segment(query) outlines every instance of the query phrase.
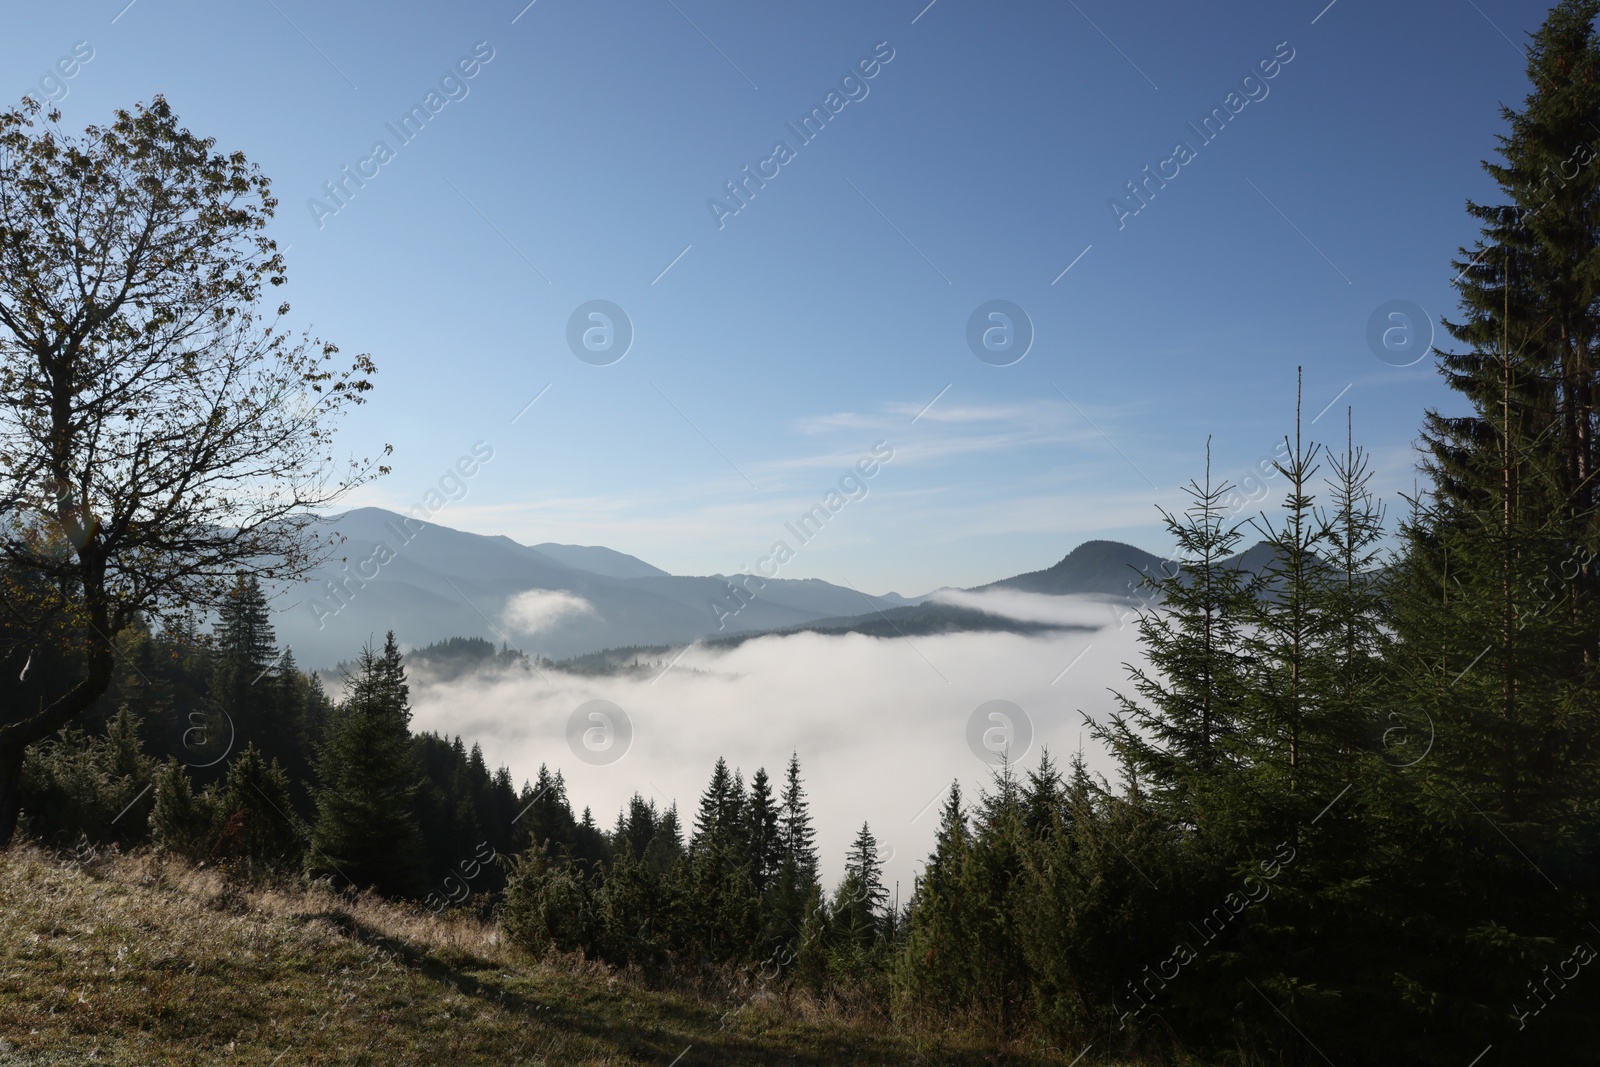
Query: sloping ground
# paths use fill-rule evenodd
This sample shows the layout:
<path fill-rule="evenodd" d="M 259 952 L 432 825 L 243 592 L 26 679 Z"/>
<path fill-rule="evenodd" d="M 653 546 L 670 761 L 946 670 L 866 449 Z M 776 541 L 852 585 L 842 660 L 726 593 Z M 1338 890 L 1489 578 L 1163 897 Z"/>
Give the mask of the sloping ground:
<path fill-rule="evenodd" d="M 499 941 L 493 927 L 468 918 L 440 918 L 366 898 L 352 900 L 313 890 L 240 891 L 216 875 L 143 854 L 82 863 L 64 862 L 23 847 L 0 856 L 0 1065 L 368 1064 L 373 1065 L 671 1065 L 1066 1064 L 1062 1059 L 932 1034 L 911 1034 L 878 1017 L 855 1018 L 805 1002 L 653 991 L 602 967 L 575 961 L 536 962 Z"/>

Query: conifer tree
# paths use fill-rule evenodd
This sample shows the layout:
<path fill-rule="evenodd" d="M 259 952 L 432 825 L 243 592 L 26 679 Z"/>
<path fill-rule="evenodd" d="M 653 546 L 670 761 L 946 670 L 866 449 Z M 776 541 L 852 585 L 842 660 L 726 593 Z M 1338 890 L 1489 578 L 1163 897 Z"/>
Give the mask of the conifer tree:
<path fill-rule="evenodd" d="M 316 761 L 318 784 L 313 793 L 318 811 L 307 861 L 311 874 L 358 888 L 374 887 L 388 895 L 412 895 L 421 891 L 422 842 L 413 807 L 420 776 L 409 733 L 409 693 L 400 652 L 391 631 L 380 656 L 370 646 L 363 650 L 356 673 L 348 677 L 349 695 L 337 713 Z"/>
<path fill-rule="evenodd" d="M 614 852 L 620 853 L 626 850 L 636 857 L 644 856 L 655 836 L 658 818 L 654 800 L 648 801 L 636 791 L 625 807 L 619 811 L 615 828 L 611 836 L 611 847 Z"/>
<path fill-rule="evenodd" d="M 1373 474 L 1369 455 L 1353 441 L 1352 414 L 1347 411 L 1346 451 L 1328 456 L 1330 471 L 1327 486 L 1331 507 L 1319 514 L 1321 564 L 1314 573 L 1310 593 L 1313 609 L 1323 620 L 1327 648 L 1315 667 L 1321 672 L 1312 682 L 1321 689 L 1334 729 L 1346 737 L 1345 763 L 1350 764 L 1364 732 L 1370 737 L 1374 725 L 1372 709 L 1381 701 L 1382 656 L 1387 647 L 1386 600 L 1383 579 L 1388 559 L 1381 546 L 1385 531 L 1385 509 L 1370 491 Z"/>
<path fill-rule="evenodd" d="M 253 745 L 249 745 L 230 765 L 217 810 L 222 822 L 212 854 L 238 864 L 242 873 L 251 876 L 273 870 L 285 871 L 298 868 L 302 861 L 306 831 L 294 814 L 287 776 L 275 760 L 268 763 Z"/>
<path fill-rule="evenodd" d="M 531 787 L 525 785 L 519 804 L 521 815 L 518 825 L 524 827 L 531 844 L 553 850 L 565 848 L 570 850 L 576 839 L 576 824 L 567 795 L 564 779 L 559 770 L 552 772 L 546 764 L 541 764 L 535 781 Z"/>
<path fill-rule="evenodd" d="M 608 858 L 607 845 L 604 834 L 595 821 L 592 809 L 586 805 L 574 833 L 574 841 L 571 851 L 574 860 L 579 863 L 584 870 L 591 873 L 600 870 Z"/>
<path fill-rule="evenodd" d="M 212 636 L 216 646 L 211 696 L 232 718 L 240 746 L 254 742 L 271 756 L 286 757 L 297 748 L 298 738 L 281 736 L 280 724 L 275 721 L 279 706 L 278 651 L 265 597 L 255 577 L 242 577 L 235 583 L 218 612 L 219 618 Z"/>
<path fill-rule="evenodd" d="M 136 843 L 144 837 L 152 802 L 147 794 L 156 772 L 154 761 L 144 754 L 139 721 L 125 704 L 107 724 L 103 736 L 90 736 L 77 727 L 66 727 L 48 741 L 30 750 L 24 764 L 23 799 L 32 834 L 57 845 L 87 836 L 90 841 Z"/>
<path fill-rule="evenodd" d="M 536 844 L 511 863 L 502 922 L 511 939 L 540 956 L 551 949 L 566 952 L 582 949 L 591 950 L 596 943 L 599 929 L 596 886 L 593 880 L 567 856 L 553 856 L 544 846 Z"/>
<path fill-rule="evenodd" d="M 1107 724 L 1086 720 L 1090 732 L 1112 750 L 1154 805 L 1165 811 L 1171 823 L 1202 834 L 1216 834 L 1218 822 L 1227 822 L 1230 763 L 1227 752 L 1250 680 L 1245 635 L 1263 585 L 1260 578 L 1235 564 L 1236 551 L 1245 534 L 1231 520 L 1227 503 L 1236 489 L 1231 483 L 1212 481 L 1208 438 L 1204 484 L 1193 480 L 1183 489 L 1191 504 L 1180 514 L 1162 511 L 1163 522 L 1178 548 L 1174 564 L 1144 578 L 1153 606 L 1139 614 L 1139 640 L 1150 668 L 1129 668 L 1129 677 L 1139 700 L 1116 693 L 1117 710 Z"/>
<path fill-rule="evenodd" d="M 1056 832 L 1059 820 L 1065 815 L 1065 795 L 1060 775 L 1047 747 L 1041 749 L 1039 765 L 1027 773 L 1022 788 L 1023 822 L 1028 835 L 1036 841 L 1045 838 Z"/>
<path fill-rule="evenodd" d="M 780 815 L 765 768 L 760 768 L 753 777 L 745 812 L 746 851 L 749 859 L 751 879 L 757 893 L 765 893 L 776 877 L 782 856 L 779 821 Z"/>
<path fill-rule="evenodd" d="M 1326 622 L 1314 603 L 1313 588 L 1324 566 L 1317 553 L 1322 541 L 1315 505 L 1314 478 L 1321 467 L 1322 445 L 1302 439 L 1299 374 L 1298 370 L 1294 434 L 1273 466 L 1288 486 L 1276 521 L 1267 513 L 1252 521 L 1272 553 L 1263 571 L 1265 589 L 1254 599 L 1246 648 L 1253 682 L 1237 709 L 1241 727 L 1230 747 L 1232 757 L 1244 767 L 1258 805 L 1255 811 L 1239 813 L 1265 837 L 1247 837 L 1237 843 L 1249 848 L 1309 818 L 1331 794 L 1321 793 L 1319 776 L 1327 731 L 1321 719 L 1323 694 L 1312 685 L 1313 663 L 1329 641 Z"/>
<path fill-rule="evenodd" d="M 594 903 L 597 947 L 602 957 L 617 965 L 640 964 L 649 967 L 662 966 L 683 941 L 681 917 L 684 912 L 682 870 L 674 866 L 663 871 L 655 869 L 649 860 L 635 854 L 631 841 L 625 838 L 608 863 Z"/>
<path fill-rule="evenodd" d="M 711 779 L 701 797 L 689 850 L 690 897 L 701 904 L 691 924 L 700 953 L 713 960 L 731 960 L 752 949 L 761 937 L 759 901 L 752 888 L 745 830 L 742 776 L 730 770 L 725 760 L 718 757 Z"/>
<path fill-rule="evenodd" d="M 1595 351 L 1600 335 L 1595 308 L 1600 292 L 1600 263 L 1594 254 L 1600 226 L 1600 167 L 1594 166 L 1600 147 L 1600 50 L 1594 25 L 1600 5 L 1593 0 L 1565 0 L 1554 7 L 1528 49 L 1528 75 L 1533 87 L 1522 108 L 1501 107 L 1509 132 L 1499 137 L 1499 161 L 1483 163 L 1504 199 L 1498 203 L 1468 202 L 1468 212 L 1481 223 L 1481 239 L 1453 265 L 1464 318 L 1445 325 L 1466 350 L 1440 353 L 1445 380 L 1471 402 L 1473 412 L 1459 417 L 1429 412 L 1424 435 L 1435 486 L 1448 501 L 1486 504 L 1500 497 L 1507 471 L 1482 447 L 1500 432 L 1515 441 L 1517 458 L 1540 471 L 1541 477 L 1520 486 L 1523 497 L 1535 496 L 1579 526 L 1569 532 L 1592 535 L 1597 521 Z"/>
<path fill-rule="evenodd" d="M 868 824 L 864 822 L 846 855 L 846 872 L 854 876 L 862 894 L 861 903 L 865 905 L 868 913 L 875 917 L 880 916 L 888 900 L 888 892 L 882 881 L 882 864 L 879 857 L 877 841 Z"/>
<path fill-rule="evenodd" d="M 1388 952 L 1405 962 L 1413 1029 L 1452 1034 L 1447 1054 L 1458 1055 L 1520 992 L 1517 970 L 1585 921 L 1597 881 L 1582 844 L 1600 834 L 1600 788 L 1595 769 L 1600 733 L 1600 703 L 1595 700 L 1600 598 L 1597 474 L 1596 349 L 1600 342 L 1600 143 L 1600 2 L 1567 0 L 1555 6 L 1527 49 L 1531 91 L 1520 108 L 1503 108 L 1508 129 L 1486 170 L 1498 187 L 1499 203 L 1469 203 L 1481 237 L 1452 264 L 1461 318 L 1444 324 L 1462 349 L 1439 354 L 1443 378 L 1468 404 L 1463 416 L 1428 412 L 1422 436 L 1429 482 L 1402 528 L 1403 549 L 1390 598 L 1394 606 L 1391 681 L 1408 732 L 1426 740 L 1423 757 L 1390 774 L 1379 796 L 1387 824 L 1410 830 L 1382 841 L 1380 873 L 1417 896 Z M 1575 1020 L 1559 1005 L 1524 1042 L 1565 1041 Z"/>
<path fill-rule="evenodd" d="M 993 1013 L 994 1021 L 1004 1030 L 1012 1026 L 1027 997 L 1028 979 L 1021 910 L 1027 895 L 1026 856 L 1033 843 L 1026 829 L 1023 792 L 1013 763 L 1004 758 L 991 775 L 991 788 L 980 791 L 972 839 L 968 847 L 964 872 L 972 935 L 973 963 L 980 997 Z"/>
<path fill-rule="evenodd" d="M 802 947 L 808 916 L 824 903 L 820 882 L 815 837 L 796 753 L 792 755 L 787 767 L 778 815 L 778 863 L 769 901 L 766 936 L 769 943 L 795 953 Z M 813 967 L 812 977 L 820 973 Z"/>
<path fill-rule="evenodd" d="M 675 800 L 661 816 L 653 843 L 653 848 L 665 859 L 676 859 L 684 856 L 684 847 L 681 820 Z"/>
<path fill-rule="evenodd" d="M 1176 1033 L 1199 1048 L 1229 1026 L 1229 1014 L 1207 1014 L 1196 1028 L 1189 1002 L 1197 999 L 1208 1009 L 1214 1004 L 1206 978 L 1196 973 L 1161 987 L 1175 965 L 1194 971 L 1194 961 L 1174 952 L 1174 941 L 1194 940 L 1189 923 L 1220 899 L 1208 884 L 1197 893 L 1190 887 L 1210 872 L 1196 858 L 1193 834 L 1175 834 L 1164 810 L 1153 806 L 1134 788 L 1118 796 L 1090 777 L 1081 752 L 1069 764 L 1056 832 L 1023 851 L 1024 868 L 1013 921 L 1022 955 L 1021 972 L 1028 993 L 1025 1011 L 1056 1040 L 1083 1034 L 1108 1035 L 1110 1044 L 1138 1050 L 1148 1028 L 1164 1042 Z M 992 1014 L 999 1016 L 1003 990 L 994 988 L 992 964 L 972 964 L 973 982 Z M 975 895 L 969 907 L 984 906 Z"/>
<path fill-rule="evenodd" d="M 811 822 L 808 803 L 800 774 L 798 755 L 793 753 L 787 767 L 780 816 L 780 828 L 783 860 L 793 868 L 802 882 L 813 884 L 817 881 L 818 865 L 815 844 L 815 832 Z"/>
<path fill-rule="evenodd" d="M 332 712 L 332 702 L 328 697 L 319 675 L 315 673 L 302 676 L 305 682 L 302 717 L 309 752 L 314 752 L 317 745 L 321 744 Z"/>
<path fill-rule="evenodd" d="M 941 812 L 935 847 L 915 887 L 909 909 L 907 944 L 896 963 L 895 986 L 900 997 L 920 1010 L 942 1013 L 970 1007 L 977 988 L 973 942 L 975 927 L 966 868 L 971 837 L 959 782 L 955 780 Z"/>
<path fill-rule="evenodd" d="M 200 862 L 210 856 L 218 821 L 214 791 L 195 794 L 190 777 L 176 758 L 170 758 L 156 771 L 150 824 L 154 843 L 160 848 Z"/>
<path fill-rule="evenodd" d="M 858 991 L 868 986 L 890 949 L 884 938 L 885 915 L 882 907 L 888 895 L 881 882 L 881 868 L 876 839 L 864 822 L 846 856 L 846 869 L 827 911 L 825 938 L 828 981 L 839 990 Z"/>
<path fill-rule="evenodd" d="M 691 854 L 699 855 L 717 848 L 730 851 L 739 850 L 742 808 L 742 780 L 736 781 L 723 758 L 719 757 L 714 767 L 712 778 L 702 795 L 695 820 L 694 835 L 690 845 Z"/>

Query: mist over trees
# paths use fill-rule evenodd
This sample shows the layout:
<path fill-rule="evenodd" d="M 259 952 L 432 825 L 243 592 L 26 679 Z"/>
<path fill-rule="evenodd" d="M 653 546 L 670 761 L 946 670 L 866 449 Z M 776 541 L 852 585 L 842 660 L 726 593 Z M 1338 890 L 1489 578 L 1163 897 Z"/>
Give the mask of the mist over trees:
<path fill-rule="evenodd" d="M 863 822 L 834 885 L 824 885 L 800 753 L 772 753 L 777 774 L 711 762 L 704 791 L 684 813 L 637 793 L 612 817 L 584 806 L 549 765 L 519 787 L 462 739 L 411 733 L 406 658 L 394 636 L 359 653 L 336 700 L 276 646 L 259 577 L 242 565 L 277 535 L 218 541 L 225 501 L 143 519 L 152 439 L 106 430 L 112 475 L 45 448 L 47 417 L 84 425 L 101 407 L 57 413 L 38 393 L 57 372 L 88 389 L 68 350 L 112 375 L 167 365 L 173 337 L 206 319 L 180 304 L 120 333 L 47 336 L 21 306 L 56 292 L 30 283 L 77 254 L 50 233 L 25 260 L 26 215 L 0 215 L 0 312 L 0 368 L 10 388 L 0 423 L 23 444 L 0 457 L 10 525 L 4 560 L 12 611 L 0 620 L 8 733 L 0 732 L 0 837 L 15 817 L 35 841 L 151 846 L 245 879 L 311 879 L 490 920 L 530 958 L 596 961 L 641 982 L 681 983 L 726 1005 L 725 1026 L 759 998 L 872 1012 L 930 1037 L 972 1029 L 1054 1054 L 1181 1062 L 1471 1065 L 1492 1048 L 1505 1062 L 1597 1063 L 1593 1006 L 1600 884 L 1600 440 L 1600 170 L 1569 162 L 1600 133 L 1600 0 L 1568 0 L 1554 9 L 1529 50 L 1531 90 L 1487 167 L 1501 199 L 1468 207 L 1480 236 L 1452 262 L 1461 306 L 1439 368 L 1468 413 L 1422 415 L 1422 489 L 1388 514 L 1349 415 L 1330 441 L 1312 440 L 1296 409 L 1275 465 L 1286 493 L 1268 512 L 1238 521 L 1207 461 L 1164 521 L 1178 567 L 1149 575 L 1138 627 L 1145 658 L 1088 729 L 1115 761 L 1115 781 L 1048 753 L 943 794 L 932 854 L 903 899 L 884 885 L 878 838 Z M 257 197 L 232 217 L 243 241 L 271 209 L 264 182 L 235 157 L 213 157 L 159 106 L 122 117 L 79 161 L 107 197 L 140 188 L 168 230 L 190 209 L 141 179 L 118 185 L 107 168 L 145 166 L 130 139 L 143 136 L 187 161 L 192 197 Z M 210 245 L 222 335 L 235 336 L 225 309 L 280 267 L 268 244 L 239 259 Z M 0 195 L 18 165 L 63 182 L 57 158 L 16 114 L 0 123 Z M 460 638 L 435 654 L 510 662 L 516 653 Z M 251 334 L 305 382 L 329 351 L 298 364 L 262 332 Z M 1254 542 L 1266 544 L 1263 571 L 1229 565 Z M 176 602 L 218 609 L 205 636 Z M 14 758 L 18 805 L 5 814 L 6 760 Z M 200 430 L 155 421 L 160 442 Z M 357 376 L 315 379 L 359 392 Z M 176 564 L 194 537 L 198 564 Z"/>

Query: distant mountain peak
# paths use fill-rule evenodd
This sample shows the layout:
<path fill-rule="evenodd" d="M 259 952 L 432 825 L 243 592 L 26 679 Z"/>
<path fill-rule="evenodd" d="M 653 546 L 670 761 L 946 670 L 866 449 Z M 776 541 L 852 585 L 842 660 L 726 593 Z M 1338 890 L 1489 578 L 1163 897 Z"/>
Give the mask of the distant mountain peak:
<path fill-rule="evenodd" d="M 1155 572 L 1163 561 L 1161 557 L 1122 542 L 1097 539 L 1083 542 L 1052 567 L 1011 577 L 974 588 L 973 592 L 998 589 L 1009 589 L 1054 595 L 1083 594 L 1130 597 L 1135 596 L 1143 573 Z"/>
<path fill-rule="evenodd" d="M 548 543 L 528 547 L 508 537 L 481 535 L 367 506 L 327 518 L 327 528 L 345 537 L 332 556 L 271 598 L 279 642 L 293 646 L 305 664 L 319 666 L 350 659 L 369 637 L 393 629 L 404 645 L 419 646 L 456 636 L 515 643 L 533 655 L 569 656 L 617 646 L 674 644 L 739 632 L 776 629 L 854 612 L 906 606 L 903 597 L 863 597 L 858 591 L 820 581 L 769 580 L 758 590 L 735 589 L 727 579 L 673 575 L 631 555 L 602 547 Z M 562 614 L 525 610 L 530 593 L 548 605 L 563 602 L 582 609 Z"/>

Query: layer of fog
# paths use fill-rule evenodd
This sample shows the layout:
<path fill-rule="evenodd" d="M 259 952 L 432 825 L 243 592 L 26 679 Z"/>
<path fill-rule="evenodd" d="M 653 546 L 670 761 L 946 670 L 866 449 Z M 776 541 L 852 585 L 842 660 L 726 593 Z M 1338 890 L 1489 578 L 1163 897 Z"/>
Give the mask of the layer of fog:
<path fill-rule="evenodd" d="M 992 590 L 981 592 L 958 590 L 941 590 L 930 598 L 935 602 L 977 610 L 1022 621 L 1067 626 L 1100 626 L 1123 619 L 1132 620 L 1130 612 L 1132 601 L 1122 598 L 1085 596 L 1057 596 L 1013 590 Z"/>
<path fill-rule="evenodd" d="M 477 675 L 442 685 L 415 671 L 412 678 L 413 727 L 479 741 L 491 766 L 508 764 L 517 782 L 534 778 L 542 762 L 562 771 L 576 813 L 589 805 L 602 828 L 610 828 L 621 805 L 636 791 L 664 807 L 675 798 L 687 828 L 718 755 L 743 770 L 746 781 L 762 765 L 779 785 L 790 753 L 798 751 L 814 817 L 825 878 L 830 888 L 842 874 L 845 852 L 863 821 L 869 822 L 886 856 L 886 884 L 907 894 L 930 849 L 950 781 L 959 780 L 970 801 L 991 771 L 969 745 L 969 722 L 978 706 L 997 699 L 1015 702 L 1031 722 L 1033 738 L 1019 765 L 1033 768 L 1044 745 L 1063 764 L 1081 745 L 1091 769 L 1113 776 L 1113 766 L 1084 730 L 1080 711 L 1103 721 L 1113 705 L 1108 687 L 1127 691 L 1123 663 L 1137 658 L 1135 629 L 1102 600 L 1024 595 L 1014 603 L 986 594 L 985 610 L 1041 614 L 1099 629 L 1028 637 L 997 632 L 891 638 L 805 634 L 759 638 L 720 652 L 695 645 L 653 669 L 615 676 L 585 677 L 550 671 Z M 624 710 L 633 735 L 624 755 L 608 765 L 593 765 L 574 754 L 583 742 L 569 742 L 569 721 L 581 704 L 608 699 Z"/>

